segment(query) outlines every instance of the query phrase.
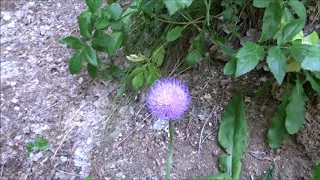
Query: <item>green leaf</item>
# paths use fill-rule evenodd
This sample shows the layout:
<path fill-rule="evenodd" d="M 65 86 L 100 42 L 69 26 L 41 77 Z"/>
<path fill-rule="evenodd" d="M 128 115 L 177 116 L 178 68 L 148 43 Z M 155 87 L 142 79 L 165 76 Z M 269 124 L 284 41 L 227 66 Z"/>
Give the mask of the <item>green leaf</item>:
<path fill-rule="evenodd" d="M 297 0 L 290 0 L 288 3 L 291 7 L 296 13 L 300 18 L 305 19 L 306 19 L 306 11 L 305 7 L 303 3 Z"/>
<path fill-rule="evenodd" d="M 309 48 L 309 51 L 306 56 L 304 60 L 301 65 L 302 68 L 306 70 L 315 71 L 320 71 L 320 46 L 316 46 L 314 45 Z"/>
<path fill-rule="evenodd" d="M 84 56 L 85 56 L 88 63 L 94 66 L 98 67 L 97 56 L 95 50 L 90 46 L 86 45 L 84 48 Z"/>
<path fill-rule="evenodd" d="M 100 8 L 102 4 L 102 0 L 86 0 L 86 3 L 89 9 L 92 13 L 96 12 L 98 8 Z"/>
<path fill-rule="evenodd" d="M 201 53 L 202 54 L 204 53 L 205 49 L 204 37 L 204 33 L 202 32 L 198 34 L 194 39 L 192 43 L 192 48 L 195 49 L 199 50 Z"/>
<path fill-rule="evenodd" d="M 156 64 L 157 67 L 160 67 L 162 64 L 164 59 L 165 53 L 165 51 L 164 44 L 160 44 L 153 52 L 152 54 L 151 61 Z"/>
<path fill-rule="evenodd" d="M 90 38 L 91 36 L 92 30 L 91 17 L 92 13 L 87 11 L 85 12 L 83 12 L 79 14 L 78 19 L 78 23 L 80 31 L 80 35 L 81 34 L 83 38 Z"/>
<path fill-rule="evenodd" d="M 195 49 L 193 50 L 189 53 L 187 55 L 185 59 L 186 64 L 189 66 L 193 66 L 197 64 L 200 60 L 202 56 L 202 54 L 199 50 Z"/>
<path fill-rule="evenodd" d="M 135 89 L 137 89 L 143 85 L 144 79 L 143 73 L 140 73 L 136 75 L 132 80 L 132 84 Z"/>
<path fill-rule="evenodd" d="M 312 168 L 312 180 L 320 180 L 320 164 L 317 165 Z"/>
<path fill-rule="evenodd" d="M 87 67 L 88 74 L 89 74 L 92 79 L 93 77 L 93 79 L 97 77 L 98 73 L 97 71 L 97 67 L 94 66 L 90 64 L 88 64 Z"/>
<path fill-rule="evenodd" d="M 73 49 L 78 50 L 83 48 L 83 45 L 80 39 L 77 38 L 72 36 L 68 36 L 70 37 L 66 37 L 60 40 L 59 43 L 62 44 L 66 44 L 68 48 L 72 48 Z"/>
<path fill-rule="evenodd" d="M 87 176 L 85 180 L 94 180 L 91 176 Z"/>
<path fill-rule="evenodd" d="M 278 37 L 277 35 L 277 44 L 280 45 L 281 45 L 292 40 L 292 38 L 298 34 L 303 28 L 305 24 L 305 20 L 301 18 L 299 19 L 297 19 L 293 20 L 284 26 L 281 32 L 281 35 L 280 33 Z"/>
<path fill-rule="evenodd" d="M 118 19 L 121 15 L 123 11 L 121 7 L 118 3 L 113 3 L 112 5 L 111 3 L 110 9 L 112 14 L 111 17 L 113 19 Z"/>
<path fill-rule="evenodd" d="M 121 69 L 118 67 L 120 66 L 112 65 L 110 67 L 105 69 L 101 71 L 101 78 L 105 81 L 106 81 L 113 77 L 120 77 Z"/>
<path fill-rule="evenodd" d="M 114 30 L 122 30 L 122 29 L 124 25 L 123 21 L 119 20 L 114 20 L 112 21 L 111 22 L 111 28 Z"/>
<path fill-rule="evenodd" d="M 255 43 L 249 42 L 248 42 L 244 44 L 244 45 L 238 52 L 236 55 L 237 59 L 238 57 L 237 64 L 237 68 L 235 76 L 238 77 L 250 71 L 255 68 L 255 67 L 258 63 L 260 59 L 261 61 L 264 57 L 264 48 Z"/>
<path fill-rule="evenodd" d="M 242 163 L 241 161 L 246 150 L 247 144 L 247 121 L 243 99 L 243 96 L 241 92 L 239 92 L 234 95 L 229 103 L 223 116 L 221 120 L 218 136 L 218 140 L 221 146 L 226 149 L 228 156 L 226 156 L 227 168 L 227 173 L 234 179 L 240 179 L 241 169 Z"/>
<path fill-rule="evenodd" d="M 307 98 L 305 94 L 303 89 L 302 84 L 298 77 L 297 76 L 296 84 L 295 88 L 293 90 L 289 99 L 289 103 L 286 108 L 286 112 L 287 116 L 286 119 L 285 124 L 287 131 L 291 134 L 293 134 L 299 131 L 299 130 L 303 125 L 305 121 L 305 114 L 306 112 L 305 103 L 307 100 Z"/>
<path fill-rule="evenodd" d="M 101 10 L 101 17 L 105 19 L 106 20 L 110 20 L 112 16 L 112 12 L 110 8 L 108 7 L 106 8 L 101 8 L 100 12 Z"/>
<path fill-rule="evenodd" d="M 274 116 L 271 121 L 270 126 L 268 133 L 268 139 L 270 148 L 274 149 L 280 147 L 281 144 L 285 139 L 288 135 L 285 124 L 287 115 L 286 114 L 286 108 L 288 104 L 288 92 L 285 92 L 287 93 L 283 96 L 282 101 L 280 105 L 278 105 L 277 110 Z"/>
<path fill-rule="evenodd" d="M 291 12 L 287 7 L 285 7 L 282 15 L 282 18 L 284 22 L 291 22 L 294 18 L 294 17 Z"/>
<path fill-rule="evenodd" d="M 310 83 L 312 87 L 318 94 L 319 96 L 320 94 L 320 79 L 317 79 L 313 74 L 308 72 L 309 71 L 304 71 L 304 75 L 305 74 L 307 79 Z"/>
<path fill-rule="evenodd" d="M 233 179 L 226 173 L 217 173 L 219 174 L 215 174 L 203 177 L 196 178 L 190 179 L 186 179 L 189 180 L 228 180 Z"/>
<path fill-rule="evenodd" d="M 72 75 L 73 74 L 79 74 L 83 66 L 82 59 L 83 55 L 82 57 L 82 51 L 80 52 L 76 52 L 72 57 L 69 62 L 69 69 Z"/>
<path fill-rule="evenodd" d="M 271 71 L 275 77 L 279 85 L 281 85 L 285 76 L 286 72 L 286 58 L 279 46 L 274 46 L 270 48 L 268 52 L 267 61 L 269 67 Z"/>
<path fill-rule="evenodd" d="M 316 78 L 320 79 L 320 72 L 314 72 Z"/>
<path fill-rule="evenodd" d="M 273 165 L 272 163 L 269 167 L 268 171 L 267 172 L 262 175 L 264 176 L 259 177 L 258 180 L 273 180 L 274 173 L 275 167 L 274 163 Z"/>
<path fill-rule="evenodd" d="M 110 25 L 110 22 L 102 17 L 98 17 L 100 18 L 97 18 L 96 22 L 94 23 L 94 27 L 99 30 L 102 29 L 104 29 Z"/>
<path fill-rule="evenodd" d="M 112 39 L 113 44 L 108 44 L 108 57 L 110 58 L 114 56 L 118 49 L 122 46 L 123 38 L 123 33 L 120 31 L 113 31 L 110 35 Z"/>
<path fill-rule="evenodd" d="M 225 41 L 222 37 L 218 37 L 214 34 L 212 34 L 210 39 L 212 43 L 219 46 L 222 52 L 228 55 L 233 56 L 235 55 L 235 51 L 224 44 L 225 42 Z"/>
<path fill-rule="evenodd" d="M 231 75 L 236 73 L 236 69 L 237 59 L 235 58 L 233 58 L 227 63 L 226 64 L 224 67 L 224 70 L 223 71 L 225 75 Z"/>
<path fill-rule="evenodd" d="M 107 0 L 107 4 L 109 5 L 116 2 L 118 0 Z"/>
<path fill-rule="evenodd" d="M 313 31 L 312 33 L 307 36 L 308 37 L 303 38 L 302 43 L 305 44 L 316 45 L 320 45 L 319 42 L 319 37 L 317 33 L 318 32 Z"/>
<path fill-rule="evenodd" d="M 36 147 L 40 150 L 47 150 L 49 148 L 49 144 L 47 140 L 41 137 L 37 137 L 34 141 L 34 147 Z"/>
<path fill-rule="evenodd" d="M 34 144 L 33 142 L 28 142 L 26 146 L 27 158 L 29 158 L 31 153 L 33 152 Z"/>
<path fill-rule="evenodd" d="M 262 8 L 270 6 L 268 5 L 274 0 L 253 0 L 253 6 L 257 7 L 258 8 Z"/>
<path fill-rule="evenodd" d="M 139 62 L 147 60 L 148 58 L 140 54 L 139 55 L 133 54 L 130 55 L 125 57 L 130 61 L 135 62 Z"/>
<path fill-rule="evenodd" d="M 184 29 L 184 27 L 176 26 L 176 27 L 170 30 L 167 34 L 166 38 L 167 42 L 169 42 L 173 41 L 177 39 L 181 36 L 181 34 Z"/>
<path fill-rule="evenodd" d="M 308 51 L 310 47 L 310 45 L 304 44 L 294 44 L 290 46 L 289 47 L 288 49 L 292 57 L 297 61 L 301 63 L 304 60 L 308 53 Z"/>
<path fill-rule="evenodd" d="M 291 59 L 287 62 L 286 67 L 286 72 L 300 72 L 301 68 L 301 66 L 299 62 L 293 59 Z"/>
<path fill-rule="evenodd" d="M 168 10 L 170 15 L 171 15 L 175 14 L 178 10 L 183 9 L 190 6 L 191 5 L 193 0 L 162 0 L 165 5 L 166 6 Z"/>
<path fill-rule="evenodd" d="M 272 3 L 266 8 L 263 18 L 262 32 L 261 39 L 262 42 L 271 38 L 274 37 L 278 30 L 281 22 L 282 14 L 282 9 L 279 1 L 276 2 Z"/>
<path fill-rule="evenodd" d="M 273 79 L 268 80 L 260 89 L 259 87 L 259 89 L 255 94 L 256 97 L 258 97 L 262 95 L 263 94 L 265 94 L 269 92 L 271 88 L 271 86 L 273 83 Z"/>

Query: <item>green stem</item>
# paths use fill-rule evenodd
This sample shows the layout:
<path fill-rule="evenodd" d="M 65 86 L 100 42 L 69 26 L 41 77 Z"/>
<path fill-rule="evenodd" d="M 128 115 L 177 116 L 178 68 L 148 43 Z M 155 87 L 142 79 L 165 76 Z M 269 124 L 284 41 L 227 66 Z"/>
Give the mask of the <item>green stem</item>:
<path fill-rule="evenodd" d="M 169 144 L 169 150 L 167 163 L 166 172 L 166 180 L 170 180 L 170 173 L 172 164 L 173 152 L 174 139 L 173 136 L 174 136 L 173 131 L 173 121 L 169 120 L 169 137 L 170 135 Z"/>

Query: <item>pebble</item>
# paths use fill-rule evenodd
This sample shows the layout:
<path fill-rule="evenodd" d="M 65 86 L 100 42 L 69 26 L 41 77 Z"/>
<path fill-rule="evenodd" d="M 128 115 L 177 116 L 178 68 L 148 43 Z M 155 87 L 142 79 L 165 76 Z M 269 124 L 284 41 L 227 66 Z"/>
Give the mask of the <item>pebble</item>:
<path fill-rule="evenodd" d="M 8 21 L 12 18 L 11 17 L 10 13 L 6 12 L 7 13 L 1 13 L 5 15 L 3 15 L 3 20 Z"/>
<path fill-rule="evenodd" d="M 83 80 L 83 78 L 81 76 L 78 80 L 78 83 L 81 84 L 82 84 Z"/>
<path fill-rule="evenodd" d="M 20 107 L 16 106 L 15 105 L 14 110 L 19 111 L 20 109 Z"/>
<path fill-rule="evenodd" d="M 320 111 L 320 103 L 318 103 L 316 107 L 316 109 Z"/>
<path fill-rule="evenodd" d="M 212 90 L 213 94 L 217 94 L 217 90 L 215 89 Z"/>
<path fill-rule="evenodd" d="M 10 82 L 11 87 L 12 86 L 14 86 L 18 83 L 14 82 Z"/>
<path fill-rule="evenodd" d="M 118 133 L 120 134 L 117 136 L 122 137 L 123 136 L 122 133 Z"/>
<path fill-rule="evenodd" d="M 17 100 L 19 99 L 13 98 L 11 102 L 15 104 L 19 101 Z"/>
<path fill-rule="evenodd" d="M 205 94 L 203 98 L 207 100 L 211 100 L 212 98 L 210 94 Z"/>
<path fill-rule="evenodd" d="M 60 159 L 62 162 L 65 162 L 69 159 L 67 157 L 63 156 L 61 156 Z"/>
<path fill-rule="evenodd" d="M 245 102 L 248 103 L 252 102 L 251 101 L 251 98 L 247 96 L 245 98 Z"/>
<path fill-rule="evenodd" d="M 263 82 L 267 82 L 267 78 L 268 77 L 264 76 L 259 79 L 259 80 Z"/>

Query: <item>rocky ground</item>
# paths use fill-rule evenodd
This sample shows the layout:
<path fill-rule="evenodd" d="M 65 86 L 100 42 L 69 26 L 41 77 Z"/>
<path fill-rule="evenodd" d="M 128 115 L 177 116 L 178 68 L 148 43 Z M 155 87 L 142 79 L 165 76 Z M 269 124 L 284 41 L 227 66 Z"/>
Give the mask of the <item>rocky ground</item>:
<path fill-rule="evenodd" d="M 168 134 L 166 124 L 151 117 L 145 107 L 145 98 L 143 93 L 137 95 L 125 94 L 120 98 L 114 99 L 116 92 L 120 85 L 118 82 L 102 82 L 98 79 L 92 81 L 85 71 L 78 75 L 71 75 L 68 68 L 68 62 L 72 52 L 57 43 L 60 38 L 70 34 L 77 34 L 76 15 L 86 8 L 83 0 L 63 0 L 21 1 L 1 1 L 1 128 L 1 146 L 0 179 L 83 179 L 89 175 L 96 179 L 106 179 L 114 177 L 118 179 L 163 179 L 167 155 Z M 175 122 L 175 146 L 172 179 L 181 179 L 202 176 L 218 172 L 217 159 L 222 150 L 217 143 L 218 124 L 229 99 L 236 90 L 244 90 L 248 121 L 248 150 L 245 156 L 242 178 L 247 179 L 259 176 L 265 172 L 271 163 L 276 164 L 276 179 L 310 179 L 311 168 L 320 158 L 320 97 L 311 97 L 306 118 L 309 123 L 295 136 L 290 136 L 278 150 L 269 150 L 267 143 L 267 130 L 269 122 L 279 102 L 270 94 L 255 98 L 254 92 L 265 83 L 270 76 L 268 72 L 255 71 L 236 80 L 222 74 L 223 62 L 208 58 L 197 67 L 179 76 L 189 87 L 193 98 L 191 107 L 187 115 L 182 120 Z M 49 141 L 49 151 L 36 151 L 27 158 L 25 145 L 37 137 L 42 137 Z M 122 6 L 128 5 L 128 1 L 123 1 Z M 121 55 L 116 58 L 124 59 Z"/>

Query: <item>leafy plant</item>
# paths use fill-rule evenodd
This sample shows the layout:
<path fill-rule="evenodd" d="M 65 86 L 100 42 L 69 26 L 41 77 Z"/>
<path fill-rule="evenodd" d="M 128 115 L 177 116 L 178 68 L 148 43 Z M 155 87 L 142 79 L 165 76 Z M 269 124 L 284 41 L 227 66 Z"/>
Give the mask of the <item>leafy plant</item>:
<path fill-rule="evenodd" d="M 320 178 L 320 164 L 317 165 L 312 168 L 312 180 L 319 180 Z"/>
<path fill-rule="evenodd" d="M 37 138 L 27 143 L 26 147 L 27 157 L 29 158 L 32 152 L 33 153 L 39 151 L 45 151 L 49 149 L 49 144 L 47 140 L 41 137 L 37 137 Z"/>

